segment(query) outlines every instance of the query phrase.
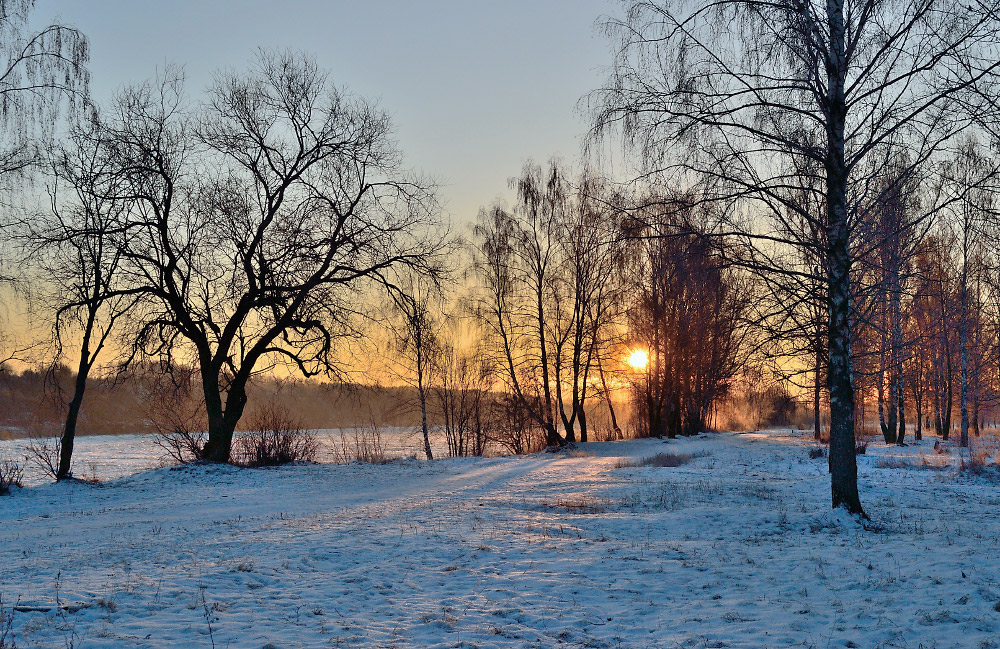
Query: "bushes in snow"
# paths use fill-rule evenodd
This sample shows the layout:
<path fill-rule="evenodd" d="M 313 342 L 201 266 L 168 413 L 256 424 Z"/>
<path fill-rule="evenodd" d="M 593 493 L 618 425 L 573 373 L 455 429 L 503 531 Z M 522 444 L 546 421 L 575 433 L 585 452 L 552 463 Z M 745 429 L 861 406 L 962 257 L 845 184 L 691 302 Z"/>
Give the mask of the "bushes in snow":
<path fill-rule="evenodd" d="M 382 464 L 390 461 L 381 437 L 381 433 L 376 425 L 372 424 L 368 429 L 354 431 L 351 437 L 341 430 L 339 442 L 333 439 L 330 450 L 336 462 L 343 464 L 355 462 Z"/>
<path fill-rule="evenodd" d="M 23 474 L 23 467 L 21 463 L 11 459 L 4 459 L 0 461 L 0 496 L 8 494 L 13 487 L 20 487 Z M 2 643 L 3 634 L 2 627 L 3 619 L 0 617 L 0 649 L 4 646 Z"/>
<path fill-rule="evenodd" d="M 303 428 L 302 423 L 283 407 L 272 404 L 259 409 L 246 430 L 238 431 L 234 436 L 230 462 L 236 466 L 251 467 L 276 466 L 299 461 L 310 462 L 316 461 L 319 445 L 317 438 Z M 168 421 L 156 436 L 155 443 L 165 450 L 171 459 L 180 464 L 205 460 L 204 451 L 207 434 L 195 428 L 200 422 L 176 416 L 173 421 Z"/>
<path fill-rule="evenodd" d="M 204 433 L 190 430 L 186 425 L 175 424 L 170 427 L 158 431 L 154 438 L 154 443 L 162 448 L 173 461 L 182 464 L 202 460 L 202 451 L 206 437 Z"/>
<path fill-rule="evenodd" d="M 292 416 L 290 412 L 279 406 L 268 406 L 261 409 L 254 418 L 246 431 L 237 432 L 234 439 L 231 461 L 235 465 L 247 467 L 277 466 L 297 462 L 315 462 L 320 445 L 317 438 L 303 429 L 301 423 Z"/>

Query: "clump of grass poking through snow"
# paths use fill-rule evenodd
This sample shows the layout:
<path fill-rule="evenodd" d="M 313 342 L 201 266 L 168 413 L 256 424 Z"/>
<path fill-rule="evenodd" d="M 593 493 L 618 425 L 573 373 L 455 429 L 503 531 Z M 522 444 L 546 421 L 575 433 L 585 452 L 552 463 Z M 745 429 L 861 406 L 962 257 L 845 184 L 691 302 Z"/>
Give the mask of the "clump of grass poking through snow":
<path fill-rule="evenodd" d="M 13 630 L 13 612 L 4 607 L 3 598 L 0 594 L 0 649 L 16 649 L 16 645 Z"/>
<path fill-rule="evenodd" d="M 614 468 L 649 467 L 677 467 L 688 463 L 694 460 L 698 456 L 691 454 L 675 454 L 662 452 L 655 455 L 638 460 L 622 459 L 617 462 Z"/>
<path fill-rule="evenodd" d="M 21 480 L 23 473 L 23 466 L 14 460 L 4 459 L 0 461 L 0 496 L 6 495 L 14 489 L 22 486 Z"/>
<path fill-rule="evenodd" d="M 942 471 L 948 468 L 947 463 L 937 463 L 929 461 L 926 456 L 921 456 L 918 462 L 914 459 L 895 457 L 890 456 L 877 459 L 875 463 L 875 468 L 886 469 L 895 469 L 914 470 L 921 469 Z"/>

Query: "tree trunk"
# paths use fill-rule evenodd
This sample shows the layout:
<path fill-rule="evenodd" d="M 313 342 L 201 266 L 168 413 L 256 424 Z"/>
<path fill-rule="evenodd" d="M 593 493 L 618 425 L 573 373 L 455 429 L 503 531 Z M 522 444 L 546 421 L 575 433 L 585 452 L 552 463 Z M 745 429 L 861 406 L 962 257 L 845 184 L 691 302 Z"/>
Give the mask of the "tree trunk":
<path fill-rule="evenodd" d="M 821 439 L 821 352 L 817 344 L 816 355 L 816 363 L 814 373 L 813 407 L 814 439 L 818 441 Z"/>
<path fill-rule="evenodd" d="M 903 445 L 906 431 L 905 408 L 905 396 L 904 387 L 902 383 L 902 372 L 900 368 L 898 375 L 898 380 L 897 392 L 898 400 L 898 432 L 896 436 L 896 444 Z"/>
<path fill-rule="evenodd" d="M 939 433 L 943 440 L 948 440 L 951 432 L 951 422 L 953 406 L 953 376 L 952 357 L 950 347 L 947 337 L 947 329 L 944 329 L 942 335 L 944 337 L 945 369 L 945 385 L 944 402 L 941 409 L 941 424 Z M 949 327 L 947 320 L 942 319 L 943 327 Z"/>
<path fill-rule="evenodd" d="M 546 432 L 546 445 L 560 447 L 565 446 L 566 440 L 558 434 L 555 424 L 550 382 L 548 353 L 546 341 L 543 299 L 543 287 L 539 278 L 539 283 L 536 288 L 537 328 L 539 339 L 540 362 L 542 374 L 542 388 L 544 401 L 542 410 L 544 421 L 544 428 Z"/>
<path fill-rule="evenodd" d="M 610 392 L 609 392 L 603 368 L 603 361 L 598 357 L 598 368 L 600 377 L 602 384 L 602 388 L 608 408 L 610 418 L 613 432 L 616 438 L 620 436 L 620 429 L 617 420 L 616 414 Z"/>
<path fill-rule="evenodd" d="M 421 423 L 425 454 L 427 460 L 433 460 L 433 456 L 429 438 L 429 432 L 427 414 L 427 405 L 426 392 L 424 384 L 424 361 L 422 348 L 423 344 L 422 336 L 418 335 L 417 340 L 417 383 L 421 414 Z"/>
<path fill-rule="evenodd" d="M 902 445 L 905 437 L 905 394 L 904 387 L 902 311 L 901 305 L 902 295 L 901 277 L 901 256 L 904 252 L 899 249 L 898 233 L 893 233 L 888 265 L 889 284 L 888 305 L 888 315 L 890 354 L 890 394 L 889 441 Z"/>
<path fill-rule="evenodd" d="M 830 34 L 830 54 L 826 62 L 828 83 L 827 107 L 828 111 L 826 177 L 827 187 L 828 267 L 828 299 L 829 327 L 828 382 L 831 416 L 829 462 L 830 466 L 832 506 L 845 508 L 853 514 L 864 514 L 857 487 L 857 468 L 855 452 L 853 361 L 851 322 L 851 260 L 847 197 L 848 173 L 845 157 L 845 131 L 847 108 L 845 89 L 847 66 L 845 50 L 846 40 L 843 4 L 835 0 L 827 0 L 827 11 Z"/>
<path fill-rule="evenodd" d="M 426 395 L 422 384 L 419 389 L 419 395 L 421 411 L 421 423 L 425 454 L 427 460 L 433 460 L 433 456 L 429 438 L 429 432 L 427 416 Z M 459 445 L 459 453 L 461 452 L 460 443 Z"/>
<path fill-rule="evenodd" d="M 889 380 L 890 386 L 888 403 L 890 404 L 889 411 L 889 420 L 886 419 L 886 397 L 885 393 L 886 373 L 886 358 L 887 352 L 884 332 L 880 337 L 880 348 L 879 367 L 877 385 L 877 411 L 880 429 L 886 444 L 894 443 L 896 426 L 894 384 L 891 378 Z"/>
<path fill-rule="evenodd" d="M 229 386 L 224 407 L 217 377 L 212 377 L 204 388 L 206 403 L 206 413 L 208 417 L 208 439 L 202 451 L 202 459 L 210 462 L 227 463 L 231 460 L 232 443 L 236 427 L 244 411 L 247 401 L 244 385 L 236 383 Z"/>
<path fill-rule="evenodd" d="M 81 356 L 81 361 L 75 382 L 74 394 L 68 406 L 68 410 L 60 445 L 60 454 L 56 480 L 61 481 L 72 477 L 71 469 L 77 423 L 84 396 L 89 368 L 85 360 L 90 353 L 85 347 Z"/>
<path fill-rule="evenodd" d="M 82 338 L 77 374 L 74 384 L 74 394 L 68 406 L 67 415 L 60 444 L 60 457 L 56 477 L 56 481 L 62 481 L 71 477 L 72 456 L 74 449 L 76 428 L 87 385 L 87 380 L 92 363 L 90 341 L 93 333 L 97 309 L 91 306 Z"/>
<path fill-rule="evenodd" d="M 963 306 L 963 312 L 959 328 L 960 350 L 960 446 L 964 448 L 969 446 L 969 410 L 968 406 L 969 392 L 968 351 L 967 349 L 968 341 L 966 319 Z"/>
<path fill-rule="evenodd" d="M 210 462 L 225 463 L 230 462 L 232 442 L 235 430 L 235 425 L 230 426 L 225 417 L 218 413 L 208 412 L 208 440 L 205 444 L 202 451 L 202 459 Z"/>

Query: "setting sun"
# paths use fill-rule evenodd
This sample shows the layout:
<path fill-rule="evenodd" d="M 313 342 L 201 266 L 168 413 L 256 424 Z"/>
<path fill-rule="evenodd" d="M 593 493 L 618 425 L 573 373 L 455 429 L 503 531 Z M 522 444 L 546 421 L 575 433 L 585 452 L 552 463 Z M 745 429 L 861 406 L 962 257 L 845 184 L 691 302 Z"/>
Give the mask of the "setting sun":
<path fill-rule="evenodd" d="M 635 371 L 641 371 L 645 369 L 648 363 L 648 352 L 643 349 L 634 349 L 627 358 L 627 362 Z"/>

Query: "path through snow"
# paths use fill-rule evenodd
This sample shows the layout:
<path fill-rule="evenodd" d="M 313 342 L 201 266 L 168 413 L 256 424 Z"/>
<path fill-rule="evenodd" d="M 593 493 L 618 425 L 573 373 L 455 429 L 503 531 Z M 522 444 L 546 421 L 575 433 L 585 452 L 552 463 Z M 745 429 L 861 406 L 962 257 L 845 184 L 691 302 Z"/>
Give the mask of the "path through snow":
<path fill-rule="evenodd" d="M 874 448 L 860 459 L 864 499 L 881 530 L 867 532 L 848 516 L 829 512 L 826 460 L 808 458 L 809 441 L 795 433 L 709 435 L 667 443 L 650 440 L 585 445 L 576 453 L 509 458 L 408 461 L 385 465 L 315 465 L 253 470 L 214 466 L 161 468 L 96 486 L 74 484 L 37 486 L 0 500 L 0 590 L 6 606 L 43 610 L 58 601 L 72 609 L 13 613 L 18 647 L 193 647 L 776 647 L 1000 647 L 1000 572 L 997 482 L 947 471 L 883 467 L 885 454 L 930 454 L 929 442 L 905 450 Z M 614 468 L 620 458 L 643 458 L 662 451 L 703 454 L 691 463 L 675 468 Z"/>

